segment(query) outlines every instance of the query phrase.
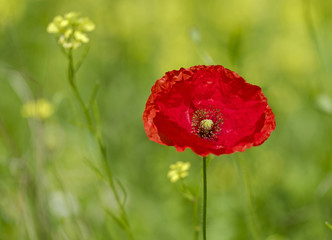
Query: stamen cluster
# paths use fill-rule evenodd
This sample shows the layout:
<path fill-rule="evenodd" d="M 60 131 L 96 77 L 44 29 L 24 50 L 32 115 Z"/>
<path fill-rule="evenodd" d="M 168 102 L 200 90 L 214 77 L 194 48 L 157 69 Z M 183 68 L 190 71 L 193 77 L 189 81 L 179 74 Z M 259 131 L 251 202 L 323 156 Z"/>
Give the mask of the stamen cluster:
<path fill-rule="evenodd" d="M 223 121 L 222 115 L 219 109 L 207 109 L 203 108 L 205 109 L 200 109 L 195 111 L 193 115 L 192 122 L 192 133 L 193 133 L 204 139 L 211 140 L 215 139 L 220 132 Z"/>

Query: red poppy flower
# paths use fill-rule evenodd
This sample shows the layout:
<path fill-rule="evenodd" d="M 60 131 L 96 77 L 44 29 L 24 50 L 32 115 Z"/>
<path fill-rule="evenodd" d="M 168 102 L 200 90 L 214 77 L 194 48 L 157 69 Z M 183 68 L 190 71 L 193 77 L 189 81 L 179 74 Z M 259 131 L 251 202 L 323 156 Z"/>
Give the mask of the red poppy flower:
<path fill-rule="evenodd" d="M 270 135 L 275 128 L 275 120 L 273 112 L 267 103 L 267 99 L 263 94 L 260 87 L 248 83 L 236 73 L 219 65 L 213 66 L 200 65 L 168 72 L 156 82 L 151 91 L 143 116 L 144 128 L 149 139 L 158 143 L 169 146 L 174 146 L 179 152 L 188 147 L 201 156 L 206 156 L 211 153 L 217 155 L 228 154 L 262 144 Z"/>

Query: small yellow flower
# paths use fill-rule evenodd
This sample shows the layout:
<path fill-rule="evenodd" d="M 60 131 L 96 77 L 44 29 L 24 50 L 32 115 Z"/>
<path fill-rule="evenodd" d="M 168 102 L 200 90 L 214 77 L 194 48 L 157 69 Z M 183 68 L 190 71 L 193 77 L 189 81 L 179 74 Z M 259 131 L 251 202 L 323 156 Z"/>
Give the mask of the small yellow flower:
<path fill-rule="evenodd" d="M 172 183 L 175 182 L 181 178 L 183 179 L 184 178 L 189 175 L 188 171 L 190 167 L 190 163 L 189 162 L 185 162 L 179 161 L 174 164 L 172 164 L 170 165 L 170 169 L 167 176 L 171 179 L 170 180 Z"/>
<path fill-rule="evenodd" d="M 70 49 L 75 49 L 85 43 L 89 43 L 89 39 L 86 32 L 90 32 L 94 30 L 95 26 L 93 22 L 88 18 L 82 18 L 79 13 L 74 12 L 70 12 L 62 16 L 56 16 L 51 23 L 50 22 L 47 28 L 47 32 L 56 36 L 58 42 L 63 48 Z"/>
<path fill-rule="evenodd" d="M 21 111 L 22 116 L 26 118 L 45 119 L 49 117 L 53 114 L 54 110 L 53 106 L 48 100 L 44 99 L 39 99 L 35 101 L 30 101 L 26 103 L 22 106 Z"/>

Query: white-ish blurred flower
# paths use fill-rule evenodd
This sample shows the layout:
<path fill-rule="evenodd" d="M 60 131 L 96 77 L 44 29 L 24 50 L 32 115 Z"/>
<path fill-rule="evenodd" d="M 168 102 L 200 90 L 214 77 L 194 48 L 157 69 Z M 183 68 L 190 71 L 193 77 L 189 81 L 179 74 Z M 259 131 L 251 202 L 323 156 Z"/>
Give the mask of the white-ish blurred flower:
<path fill-rule="evenodd" d="M 51 23 L 50 22 L 47 28 L 47 32 L 55 35 L 57 39 L 59 44 L 63 47 L 67 49 L 75 49 L 85 43 L 89 43 L 89 39 L 85 32 L 90 32 L 94 30 L 95 26 L 93 22 L 88 18 L 80 17 L 80 14 L 75 12 L 70 12 L 62 16 L 56 16 Z"/>
<path fill-rule="evenodd" d="M 79 210 L 79 205 L 77 200 L 75 196 L 70 193 L 65 193 L 61 191 L 55 191 L 50 194 L 49 202 L 49 206 L 52 213 L 56 216 L 60 218 L 67 218 L 73 216 L 77 214 Z"/>
<path fill-rule="evenodd" d="M 190 163 L 189 162 L 185 162 L 179 161 L 174 164 L 172 164 L 170 165 L 170 169 L 167 176 L 169 177 L 171 182 L 176 182 L 177 180 L 185 178 L 189 174 L 188 171 L 190 167 Z"/>
<path fill-rule="evenodd" d="M 332 114 L 332 98 L 325 94 L 321 94 L 317 97 L 316 101 L 318 108 L 325 113 L 330 114 Z"/>

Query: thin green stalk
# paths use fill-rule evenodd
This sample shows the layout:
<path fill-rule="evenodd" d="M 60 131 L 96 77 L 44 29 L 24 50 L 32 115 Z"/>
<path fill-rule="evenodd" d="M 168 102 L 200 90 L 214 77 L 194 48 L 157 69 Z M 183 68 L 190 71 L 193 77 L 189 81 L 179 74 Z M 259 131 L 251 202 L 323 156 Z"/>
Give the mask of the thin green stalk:
<path fill-rule="evenodd" d="M 194 240 L 198 240 L 199 238 L 199 233 L 200 229 L 199 226 L 198 211 L 197 213 L 198 209 L 198 203 L 197 198 L 193 200 L 193 213 L 194 229 Z"/>
<path fill-rule="evenodd" d="M 98 143 L 99 149 L 101 153 L 102 159 L 106 172 L 109 184 L 113 192 L 116 201 L 121 213 L 121 219 L 124 226 L 123 226 L 129 238 L 129 239 L 133 240 L 134 238 L 130 228 L 129 222 L 122 202 L 114 182 L 113 176 L 110 165 L 108 160 L 106 148 L 99 134 L 97 134 L 92 122 L 92 119 L 89 113 L 89 108 L 85 105 L 83 100 L 77 88 L 75 81 L 75 74 L 78 69 L 75 71 L 72 51 L 71 48 L 68 52 L 68 79 L 71 86 L 80 105 L 83 111 L 90 133 L 93 135 L 97 143 Z"/>
<path fill-rule="evenodd" d="M 193 236 L 194 240 L 198 240 L 199 238 L 199 234 L 200 228 L 199 224 L 198 207 L 198 194 L 193 194 L 187 186 L 182 178 L 180 180 L 182 190 L 181 188 L 181 190 L 185 199 L 190 201 L 190 202 L 192 205 L 193 223 L 194 229 Z"/>
<path fill-rule="evenodd" d="M 79 223 L 79 220 L 77 214 L 71 214 L 71 218 L 72 220 L 75 224 L 77 228 L 78 235 L 80 235 L 80 239 L 86 239 Z M 67 190 L 66 190 L 64 185 L 58 173 L 56 166 L 53 166 L 53 174 L 61 190 L 64 194 L 67 193 Z M 66 204 L 68 208 L 72 207 L 72 204 L 66 195 L 65 200 L 65 204 Z"/>
<path fill-rule="evenodd" d="M 36 211 L 36 215 L 38 223 L 40 238 L 45 240 L 50 239 L 50 233 L 51 229 L 50 222 L 50 217 L 49 212 L 47 206 L 47 192 L 45 186 L 41 183 L 39 181 L 44 178 L 45 158 L 45 152 L 43 126 L 43 122 L 37 122 L 37 124 L 32 127 L 34 143 L 35 154 L 34 159 L 34 174 L 33 179 L 34 191 L 30 194 L 36 195 L 30 200 L 33 200 L 35 205 Z"/>
<path fill-rule="evenodd" d="M 19 206 L 22 212 L 23 219 L 23 223 L 24 223 L 27 235 L 27 238 L 30 240 L 38 240 L 36 229 L 35 225 L 34 227 L 35 222 L 33 220 L 31 216 L 29 216 L 29 212 L 28 208 L 31 206 L 27 206 L 30 201 L 27 199 L 25 199 L 25 196 L 21 193 L 18 194 L 19 202 Z M 23 190 L 20 191 L 23 192 Z"/>
<path fill-rule="evenodd" d="M 5 149 L 8 149 L 8 155 L 11 154 L 14 156 L 19 156 L 19 151 L 16 145 L 12 135 L 11 135 L 9 130 L 4 123 L 0 115 L 0 136 L 3 141 L 4 145 L 6 146 Z"/>
<path fill-rule="evenodd" d="M 103 161 L 106 171 L 108 178 L 109 184 L 111 188 L 112 189 L 117 203 L 119 207 L 121 212 L 121 216 L 124 221 L 125 225 L 125 228 L 129 238 L 133 240 L 134 239 L 130 229 L 130 227 L 128 219 L 123 205 L 118 192 L 116 188 L 111 170 L 107 156 L 106 148 L 105 147 L 100 138 L 98 138 L 98 144 L 100 148 L 100 150 L 102 154 Z"/>
<path fill-rule="evenodd" d="M 261 239 L 258 229 L 257 224 L 255 213 L 252 201 L 251 193 L 249 183 L 249 177 L 243 165 L 242 161 L 237 159 L 236 162 L 237 167 L 242 180 L 242 188 L 243 186 L 246 202 L 246 208 L 248 216 L 249 226 L 253 239 L 257 240 Z"/>
<path fill-rule="evenodd" d="M 203 221 L 202 225 L 203 224 L 202 228 L 203 232 L 203 240 L 206 240 L 206 219 L 207 213 L 206 215 L 207 205 L 207 175 L 206 171 L 207 167 L 207 157 L 203 157 Z"/>
<path fill-rule="evenodd" d="M 332 225 L 328 222 L 326 220 L 325 224 L 331 231 L 332 229 Z"/>
<path fill-rule="evenodd" d="M 309 0 L 302 0 L 303 10 L 303 14 L 306 27 L 311 40 L 319 61 L 322 68 L 322 73 L 323 71 L 322 77 L 317 78 L 317 74 L 315 74 L 313 85 L 316 88 L 313 90 L 323 91 L 324 87 L 324 83 L 323 80 L 327 81 L 327 66 L 326 66 L 323 54 L 322 48 L 321 48 L 317 32 L 317 30 L 315 27 L 312 11 L 311 1 Z"/>
<path fill-rule="evenodd" d="M 75 70 L 75 72 L 77 72 L 81 66 L 85 59 L 89 51 L 90 47 L 88 44 L 85 49 L 81 58 L 76 65 Z"/>
<path fill-rule="evenodd" d="M 68 79 L 71 87 L 82 109 L 88 125 L 90 132 L 94 134 L 94 130 L 91 118 L 88 109 L 84 103 L 82 98 L 77 88 L 75 81 L 75 72 L 73 58 L 72 52 L 71 48 L 68 52 Z"/>

